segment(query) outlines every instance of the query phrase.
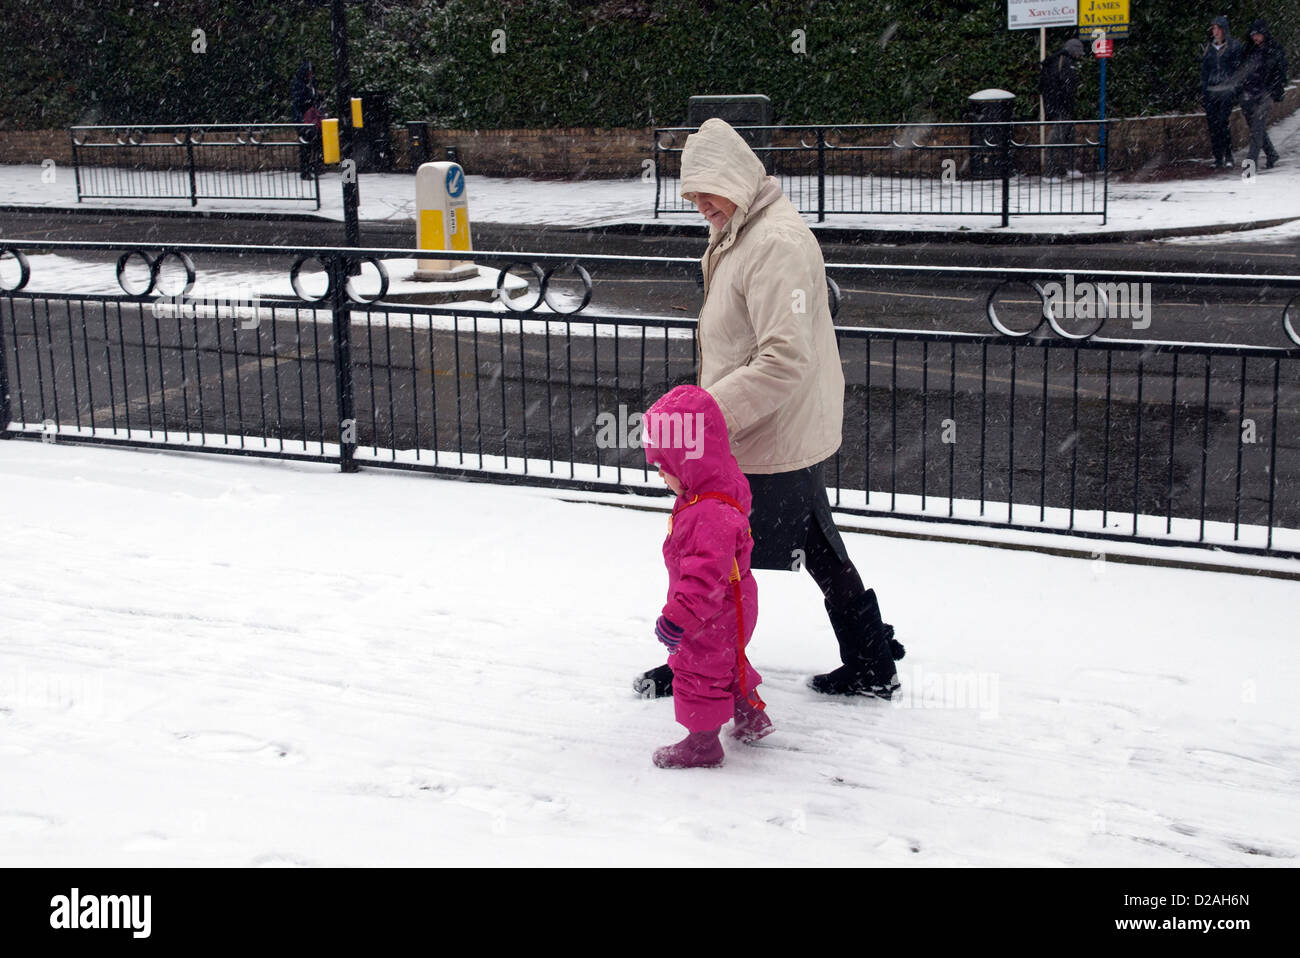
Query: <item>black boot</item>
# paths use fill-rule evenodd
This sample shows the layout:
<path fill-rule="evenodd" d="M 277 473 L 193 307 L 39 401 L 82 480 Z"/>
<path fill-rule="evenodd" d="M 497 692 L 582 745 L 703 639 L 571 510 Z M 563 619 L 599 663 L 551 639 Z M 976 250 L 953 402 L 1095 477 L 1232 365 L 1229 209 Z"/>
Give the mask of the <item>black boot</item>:
<path fill-rule="evenodd" d="M 673 673 L 671 667 L 665 664 L 651 669 L 634 679 L 633 687 L 636 692 L 644 698 L 656 698 L 671 697 L 673 693 L 672 685 L 673 679 Z"/>
<path fill-rule="evenodd" d="M 812 676 L 808 684 L 816 692 L 829 695 L 863 695 L 877 697 L 889 702 L 901 686 L 896 672 L 892 666 L 880 671 L 861 663 L 844 664 L 830 673 Z"/>
<path fill-rule="evenodd" d="M 815 676 L 809 683 L 810 687 L 821 694 L 855 695 L 872 695 L 888 700 L 900 686 L 893 662 L 905 654 L 905 648 L 894 639 L 894 628 L 883 622 L 874 590 L 866 589 L 850 602 L 837 603 L 828 598 L 825 604 L 840 647 L 842 666 L 832 672 Z"/>

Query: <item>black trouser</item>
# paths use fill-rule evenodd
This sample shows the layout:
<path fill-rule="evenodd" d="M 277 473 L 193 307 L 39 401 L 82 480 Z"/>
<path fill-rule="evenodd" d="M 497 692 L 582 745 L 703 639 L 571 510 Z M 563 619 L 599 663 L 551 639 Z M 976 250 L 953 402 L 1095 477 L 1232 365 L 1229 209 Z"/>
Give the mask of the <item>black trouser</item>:
<path fill-rule="evenodd" d="M 1075 142 L 1075 129 L 1072 123 L 1054 123 L 1048 127 L 1047 146 L 1043 151 L 1043 176 L 1060 176 L 1075 168 L 1075 150 L 1066 146 Z M 1069 114 L 1055 116 L 1049 115 L 1047 120 L 1068 120 L 1072 118 Z"/>
<path fill-rule="evenodd" d="M 1230 118 L 1234 103 L 1233 95 L 1221 96 L 1206 96 L 1204 103 L 1214 159 L 1217 164 L 1232 159 L 1232 146 L 1230 128 Z"/>
<path fill-rule="evenodd" d="M 314 177 L 318 172 L 318 158 L 321 148 L 319 130 L 313 126 L 306 134 L 305 141 L 299 144 L 299 158 L 300 176 L 305 179 Z"/>
<path fill-rule="evenodd" d="M 1242 99 L 1242 108 L 1250 127 L 1250 143 L 1248 157 L 1251 161 L 1257 163 L 1260 150 L 1263 149 L 1270 164 L 1277 161 L 1278 153 L 1267 133 L 1267 127 L 1272 111 L 1272 99 L 1265 95 L 1257 99 Z"/>
<path fill-rule="evenodd" d="M 819 523 L 813 521 L 810 526 L 805 545 L 805 566 L 824 596 L 825 607 L 839 645 L 841 661 L 846 664 L 860 664 L 873 665 L 881 661 L 892 661 L 884 639 L 884 627 L 874 591 L 866 589 L 851 559 L 841 559 L 828 540 Z"/>
<path fill-rule="evenodd" d="M 750 521 L 755 546 L 750 560 L 754 569 L 790 570 L 805 566 L 823 594 L 826 610 L 839 645 L 841 660 L 846 664 L 864 664 L 871 668 L 884 667 L 893 661 L 874 592 L 865 588 L 835 527 L 825 486 L 823 464 L 782 473 L 746 475 L 754 498 Z"/>

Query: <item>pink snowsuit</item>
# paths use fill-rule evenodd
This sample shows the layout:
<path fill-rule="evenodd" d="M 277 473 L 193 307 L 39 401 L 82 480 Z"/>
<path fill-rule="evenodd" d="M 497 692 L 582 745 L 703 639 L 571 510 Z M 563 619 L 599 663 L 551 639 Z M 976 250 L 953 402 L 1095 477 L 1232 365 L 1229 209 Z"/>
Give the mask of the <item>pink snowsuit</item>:
<path fill-rule="evenodd" d="M 734 700 L 739 694 L 758 700 L 755 690 L 762 678 L 749 666 L 741 650 L 733 580 L 738 572 L 744 623 L 743 640 L 747 645 L 757 620 L 757 587 L 749 567 L 753 543 L 749 532 L 750 488 L 730 449 L 725 418 L 710 393 L 696 386 L 679 386 L 660 398 L 643 416 L 642 439 L 648 462 L 679 479 L 684 494 L 676 499 L 663 553 L 669 576 L 667 599 L 661 614 L 685 633 L 667 661 L 673 672 L 673 694 L 676 720 L 692 732 L 717 729 L 733 717 Z M 719 495 L 736 503 L 739 508 L 711 495 Z"/>

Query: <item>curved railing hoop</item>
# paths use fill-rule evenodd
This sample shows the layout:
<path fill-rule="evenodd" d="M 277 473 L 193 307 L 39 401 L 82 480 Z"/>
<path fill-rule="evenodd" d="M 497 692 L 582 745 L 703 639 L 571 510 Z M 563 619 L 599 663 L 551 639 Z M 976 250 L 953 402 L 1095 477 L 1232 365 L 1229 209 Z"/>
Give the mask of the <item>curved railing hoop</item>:
<path fill-rule="evenodd" d="M 11 287 L 0 284 L 0 292 L 12 293 L 22 290 L 30 279 L 30 264 L 26 257 L 21 250 L 4 247 L 0 247 L 0 261 L 6 256 L 12 256 L 19 267 L 19 276 L 17 284 Z"/>
<path fill-rule="evenodd" d="M 365 257 L 358 262 L 363 263 L 369 263 L 375 266 L 380 278 L 380 286 L 378 292 L 371 298 L 357 293 L 353 285 L 353 278 L 349 277 L 346 283 L 345 290 L 350 300 L 355 303 L 362 304 L 377 302 L 386 296 L 390 285 L 389 275 L 381 260 L 371 257 Z"/>
<path fill-rule="evenodd" d="M 986 314 L 991 326 L 1000 334 L 1012 339 L 1022 339 L 1027 338 L 1039 330 L 1048 318 L 1047 313 L 1046 296 L 1040 285 L 1036 282 L 1028 283 L 1022 280 L 1004 280 L 997 283 L 990 291 L 986 300 Z M 1038 323 L 1026 332 L 1017 332 L 1004 325 L 998 317 L 995 309 L 994 302 L 996 295 L 1001 288 L 1012 283 L 1017 283 L 1028 286 L 1036 292 L 1040 299 L 1041 307 Z"/>
<path fill-rule="evenodd" d="M 317 257 L 308 255 L 299 257 L 292 266 L 290 272 L 290 283 L 294 293 L 300 301 L 311 304 L 320 303 L 326 300 L 333 291 L 334 280 L 330 271 L 326 268 L 326 264 L 320 261 Z M 309 262 L 317 262 L 326 273 L 327 279 L 326 290 L 318 297 L 310 297 L 303 292 L 299 282 L 299 276 L 303 266 Z"/>
<path fill-rule="evenodd" d="M 1297 305 L 1297 301 L 1300 300 L 1300 293 L 1295 294 L 1284 307 L 1283 312 L 1283 324 L 1284 330 L 1289 339 L 1298 346 L 1300 346 L 1300 332 L 1293 321 L 1292 312 L 1292 308 Z"/>
<path fill-rule="evenodd" d="M 155 280 L 154 261 L 144 250 L 133 250 L 123 254 L 117 261 L 115 272 L 118 284 L 125 294 L 132 297 L 141 298 L 149 295 L 153 289 Z M 125 271 L 132 258 L 138 256 L 149 271 L 149 284 L 136 292 L 129 288 L 125 280 Z"/>
<path fill-rule="evenodd" d="M 510 312 L 523 313 L 530 313 L 534 311 L 545 301 L 548 281 L 548 275 L 536 262 L 512 261 L 503 266 L 499 272 L 494 291 L 494 297 L 505 305 Z M 510 296 L 504 289 L 506 277 L 516 266 L 529 268 L 539 283 L 539 288 L 536 297 L 532 303 L 525 307 L 515 306 L 515 297 Z"/>
<path fill-rule="evenodd" d="M 1039 284 L 1035 282 L 1034 287 L 1038 290 L 1044 301 L 1044 314 L 1051 329 L 1061 338 L 1071 341 L 1081 341 L 1088 340 L 1101 330 L 1108 318 L 1110 306 L 1109 300 L 1104 291 L 1094 284 L 1094 288 L 1100 298 L 1097 311 L 1095 328 L 1081 334 L 1070 332 L 1060 325 L 1057 318 L 1047 302 L 1048 296 Z"/>
<path fill-rule="evenodd" d="M 156 291 L 163 296 L 170 297 L 185 296 L 190 292 L 195 284 L 196 276 L 195 264 L 189 255 L 183 251 L 171 250 L 164 250 L 153 260 L 150 270 L 150 291 Z M 163 292 L 158 284 L 161 277 L 161 271 L 164 263 L 168 257 L 174 257 L 179 261 L 185 271 L 186 281 L 183 289 L 177 292 Z"/>
<path fill-rule="evenodd" d="M 836 318 L 840 310 L 842 303 L 842 292 L 837 282 L 828 275 L 826 278 L 827 282 L 829 306 L 832 320 Z"/>
<path fill-rule="evenodd" d="M 590 273 L 577 262 L 555 265 L 544 272 L 544 301 L 553 312 L 564 315 L 572 315 L 580 312 L 588 306 L 592 298 L 593 292 L 593 283 Z M 550 280 L 559 270 L 571 270 L 577 275 L 583 286 L 584 294 L 579 304 L 572 309 L 562 309 L 553 301 L 551 295 Z"/>

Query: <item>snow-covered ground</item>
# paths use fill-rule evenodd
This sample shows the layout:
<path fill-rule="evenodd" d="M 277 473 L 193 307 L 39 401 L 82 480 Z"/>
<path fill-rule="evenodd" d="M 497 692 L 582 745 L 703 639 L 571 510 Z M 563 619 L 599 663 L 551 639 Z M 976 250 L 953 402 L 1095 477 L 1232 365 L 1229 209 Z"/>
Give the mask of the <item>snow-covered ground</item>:
<path fill-rule="evenodd" d="M 1204 178 L 1146 183 L 1111 180 L 1107 222 L 1103 227 L 1098 216 L 1013 216 L 1006 230 L 996 216 L 943 216 L 924 214 L 830 215 L 822 226 L 892 230 L 966 230 L 1001 233 L 1009 231 L 1069 235 L 1142 230 L 1176 230 L 1300 218 L 1300 112 L 1270 126 L 1270 136 L 1283 157 L 1278 166 L 1248 179 L 1235 170 Z M 653 215 L 655 184 L 640 179 L 565 182 L 467 176 L 471 222 L 566 227 L 587 227 L 623 223 L 699 223 L 695 214 Z M 0 167 L 0 205 L 76 206 L 76 188 L 72 168 L 55 168 L 52 174 L 38 165 Z M 414 178 L 405 174 L 363 174 L 360 178 L 360 218 L 367 221 L 414 222 Z M 312 203 L 238 200 L 204 201 L 200 210 L 270 210 L 316 214 Z M 114 200 L 83 200 L 82 207 L 190 210 L 189 200 Z M 321 177 L 322 216 L 342 220 L 341 187 L 337 173 Z M 1300 225 L 1284 236 L 1300 235 Z M 815 223 L 814 215 L 805 215 L 806 222 Z"/>
<path fill-rule="evenodd" d="M 0 485 L 9 501 L 0 558 L 0 864 L 21 866 L 250 865 L 1295 865 L 1300 845 L 1294 798 L 1300 780 L 1293 580 L 1104 562 L 852 533 L 846 541 L 908 647 L 900 704 L 820 698 L 803 686 L 808 674 L 834 665 L 834 643 L 815 588 L 806 576 L 760 573 L 760 622 L 751 651 L 778 731 L 758 747 L 732 746 L 721 770 L 659 771 L 649 763 L 651 749 L 680 737 L 668 702 L 637 699 L 630 678 L 662 657 L 651 631 L 666 580 L 659 554 L 665 515 L 581 501 L 583 494 L 469 483 L 373 470 L 343 476 L 330 467 L 17 441 L 0 443 Z"/>

